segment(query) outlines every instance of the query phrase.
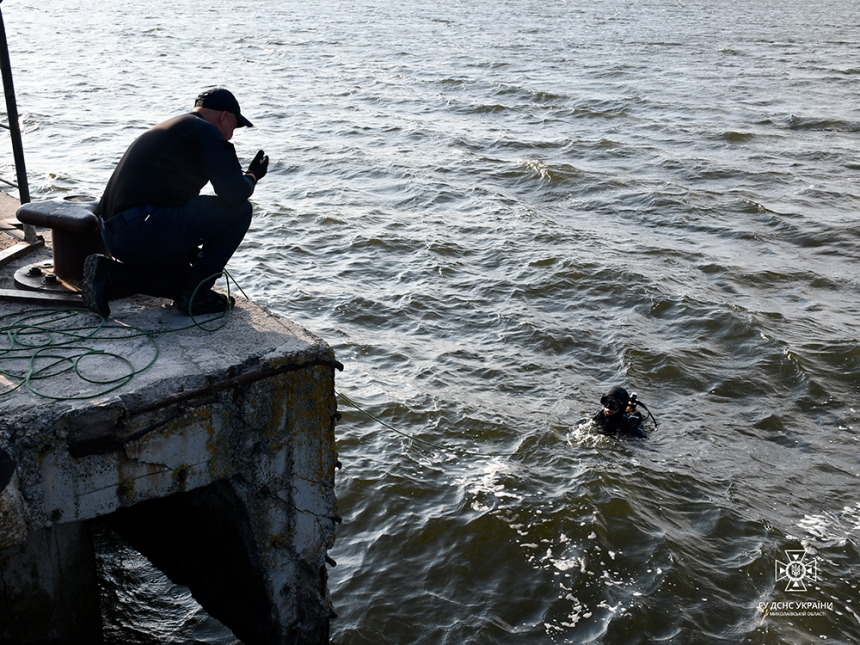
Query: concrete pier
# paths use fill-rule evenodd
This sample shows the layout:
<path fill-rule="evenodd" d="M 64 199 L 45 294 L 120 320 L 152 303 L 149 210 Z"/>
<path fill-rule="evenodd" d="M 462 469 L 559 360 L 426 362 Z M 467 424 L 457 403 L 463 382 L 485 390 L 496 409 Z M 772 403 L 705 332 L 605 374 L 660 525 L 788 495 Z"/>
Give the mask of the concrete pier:
<path fill-rule="evenodd" d="M 0 400 L 0 643 L 98 643 L 101 639 L 98 597 L 89 523 L 100 517 L 177 583 L 186 585 L 200 604 L 247 645 L 328 643 L 328 620 L 334 615 L 327 593 L 326 555 L 334 540 L 337 515 L 334 489 L 336 405 L 333 376 L 338 365 L 330 347 L 315 335 L 241 298 L 218 331 L 203 331 L 160 300 L 136 297 L 112 302 L 112 319 L 99 330 L 100 318 L 86 311 L 36 314 L 37 307 L 0 301 L 0 325 L 8 331 L 1 345 Z"/>

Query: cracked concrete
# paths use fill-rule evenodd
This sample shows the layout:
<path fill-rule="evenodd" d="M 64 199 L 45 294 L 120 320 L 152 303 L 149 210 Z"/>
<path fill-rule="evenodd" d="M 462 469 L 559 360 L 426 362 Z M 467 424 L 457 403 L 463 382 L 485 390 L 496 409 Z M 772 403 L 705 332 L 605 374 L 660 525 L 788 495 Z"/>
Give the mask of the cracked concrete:
<path fill-rule="evenodd" d="M 27 643 L 56 638 L 66 643 L 95 642 L 91 626 L 60 612 L 33 625 L 28 607 L 70 605 L 68 594 L 56 587 L 57 576 L 77 575 L 82 580 L 81 599 L 92 602 L 91 585 L 92 555 L 87 522 L 104 517 L 170 576 L 187 585 L 208 612 L 223 621 L 246 644 L 327 642 L 329 617 L 333 616 L 326 588 L 326 555 L 334 540 L 337 515 L 334 488 L 335 358 L 329 346 L 313 334 L 241 298 L 221 329 L 210 332 L 191 326 L 162 300 L 136 297 L 112 302 L 113 318 L 104 328 L 72 344 L 90 344 L 95 352 L 80 359 L 79 367 L 21 385 L 20 375 L 33 356 L 5 363 L 0 378 L 0 504 L 0 606 L 12 608 L 0 617 L 0 642 Z M 99 319 L 85 310 L 69 317 L 35 314 L 35 309 L 0 301 L 0 320 L 18 325 L 16 333 L 44 334 L 46 325 L 61 336 L 81 327 L 96 329 Z M 113 378 L 122 385 L 108 392 L 105 383 Z M 92 616 L 91 609 L 77 607 L 77 616 Z M 218 569 L 232 567 L 219 583 Z M 44 548 L 49 541 L 58 541 L 62 548 Z M 244 610 L 251 598 L 261 607 Z"/>

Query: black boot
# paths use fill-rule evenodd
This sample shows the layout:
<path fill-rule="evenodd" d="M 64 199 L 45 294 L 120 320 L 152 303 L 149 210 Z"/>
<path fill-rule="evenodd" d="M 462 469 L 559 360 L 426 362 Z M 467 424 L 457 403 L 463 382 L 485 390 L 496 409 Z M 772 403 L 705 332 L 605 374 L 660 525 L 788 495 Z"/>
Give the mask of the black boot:
<path fill-rule="evenodd" d="M 193 316 L 220 313 L 230 310 L 235 304 L 235 299 L 224 294 L 211 290 L 207 292 L 198 291 L 193 299 L 189 296 L 183 295 L 173 303 L 180 313 L 187 316 Z"/>
<path fill-rule="evenodd" d="M 114 261 L 104 255 L 94 254 L 88 256 L 84 262 L 81 294 L 84 304 L 93 312 L 105 318 L 111 314 L 108 302 L 109 294 L 112 284 L 111 266 Z"/>

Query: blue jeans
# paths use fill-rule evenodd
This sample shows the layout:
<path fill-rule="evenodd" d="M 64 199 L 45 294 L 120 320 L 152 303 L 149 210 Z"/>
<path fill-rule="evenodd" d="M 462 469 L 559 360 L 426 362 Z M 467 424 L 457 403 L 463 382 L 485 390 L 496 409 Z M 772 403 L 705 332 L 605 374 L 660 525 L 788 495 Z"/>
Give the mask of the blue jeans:
<path fill-rule="evenodd" d="M 248 200 L 236 206 L 230 206 L 216 196 L 197 196 L 178 206 L 164 207 L 140 206 L 118 214 L 106 222 L 101 223 L 102 237 L 110 253 L 123 263 L 117 267 L 113 289 L 175 299 L 190 295 L 199 285 L 199 295 L 204 296 L 212 286 L 241 242 L 250 225 L 253 208 Z"/>

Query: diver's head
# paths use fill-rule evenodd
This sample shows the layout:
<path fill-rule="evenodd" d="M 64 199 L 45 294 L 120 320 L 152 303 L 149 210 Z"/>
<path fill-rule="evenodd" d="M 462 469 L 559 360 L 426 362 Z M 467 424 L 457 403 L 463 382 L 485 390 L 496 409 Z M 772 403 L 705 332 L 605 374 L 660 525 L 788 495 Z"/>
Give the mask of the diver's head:
<path fill-rule="evenodd" d="M 624 410 L 627 406 L 630 400 L 628 393 L 625 389 L 618 386 L 614 386 L 608 390 L 606 394 L 601 397 L 600 402 L 603 407 L 604 416 L 612 416 Z"/>

